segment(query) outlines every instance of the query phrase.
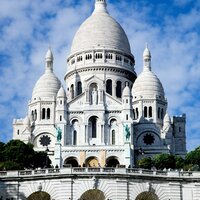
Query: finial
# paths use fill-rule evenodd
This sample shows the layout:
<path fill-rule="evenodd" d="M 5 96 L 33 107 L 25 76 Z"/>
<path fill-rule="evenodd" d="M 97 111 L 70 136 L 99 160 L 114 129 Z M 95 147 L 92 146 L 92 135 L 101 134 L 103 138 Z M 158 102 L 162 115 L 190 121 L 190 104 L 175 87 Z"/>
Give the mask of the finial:
<path fill-rule="evenodd" d="M 106 0 L 96 0 L 95 4 L 95 8 L 94 13 L 98 12 L 102 12 L 107 13 L 107 7 L 106 9 L 107 5 Z"/>
<path fill-rule="evenodd" d="M 49 46 L 48 50 L 45 57 L 46 65 L 46 71 L 50 71 L 48 70 L 53 71 L 53 59 L 54 61 L 52 50 L 51 52 L 51 47 Z"/>
<path fill-rule="evenodd" d="M 151 71 L 151 55 L 150 51 L 148 47 L 148 43 L 146 43 L 146 45 L 145 49 L 143 53 L 144 68 L 144 71 Z"/>

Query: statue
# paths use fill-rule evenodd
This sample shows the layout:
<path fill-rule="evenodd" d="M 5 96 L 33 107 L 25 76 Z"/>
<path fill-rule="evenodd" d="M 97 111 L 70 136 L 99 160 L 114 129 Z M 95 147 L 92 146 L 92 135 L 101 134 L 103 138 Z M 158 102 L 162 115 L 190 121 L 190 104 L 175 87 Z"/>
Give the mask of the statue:
<path fill-rule="evenodd" d="M 60 127 L 54 127 L 56 128 L 57 138 L 57 142 L 61 142 L 62 136 L 62 131 Z"/>
<path fill-rule="evenodd" d="M 128 125 L 127 124 L 124 126 L 125 138 L 126 136 L 126 141 L 129 141 L 130 137 L 130 129 Z"/>
<path fill-rule="evenodd" d="M 93 88 L 92 93 L 92 104 L 95 105 L 97 104 L 97 92 L 95 88 Z"/>

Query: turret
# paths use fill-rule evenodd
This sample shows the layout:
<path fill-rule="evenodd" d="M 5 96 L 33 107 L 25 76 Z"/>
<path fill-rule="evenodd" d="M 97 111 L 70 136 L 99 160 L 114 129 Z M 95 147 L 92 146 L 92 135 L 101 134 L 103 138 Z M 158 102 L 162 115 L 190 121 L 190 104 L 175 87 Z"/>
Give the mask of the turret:
<path fill-rule="evenodd" d="M 123 120 L 126 121 L 130 121 L 132 117 L 132 98 L 131 91 L 128 85 L 128 82 L 126 82 L 126 85 L 123 91 L 122 96 L 123 113 Z"/>

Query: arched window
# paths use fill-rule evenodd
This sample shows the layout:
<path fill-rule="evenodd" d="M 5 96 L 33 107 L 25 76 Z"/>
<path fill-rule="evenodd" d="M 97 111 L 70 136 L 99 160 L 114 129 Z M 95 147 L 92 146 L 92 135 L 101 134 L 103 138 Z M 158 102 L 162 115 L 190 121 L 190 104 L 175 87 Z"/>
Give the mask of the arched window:
<path fill-rule="evenodd" d="M 135 109 L 133 109 L 133 119 L 136 119 L 135 114 Z"/>
<path fill-rule="evenodd" d="M 72 83 L 71 88 L 71 99 L 75 98 L 74 97 L 74 85 Z"/>
<path fill-rule="evenodd" d="M 136 109 L 136 118 L 137 120 L 139 116 L 139 112 L 137 107 Z"/>
<path fill-rule="evenodd" d="M 31 120 L 34 121 L 34 111 L 32 111 L 31 114 Z"/>
<path fill-rule="evenodd" d="M 90 118 L 89 121 L 89 136 L 92 138 L 97 138 L 97 118 L 98 117 L 94 116 Z"/>
<path fill-rule="evenodd" d="M 37 118 L 37 110 L 35 108 L 34 115 L 34 119 L 36 122 Z"/>
<path fill-rule="evenodd" d="M 92 138 L 96 138 L 97 136 L 97 129 L 96 131 L 97 127 L 97 119 L 96 118 L 92 118 Z"/>
<path fill-rule="evenodd" d="M 42 119 L 45 119 L 45 108 L 43 108 L 42 111 Z"/>
<path fill-rule="evenodd" d="M 161 119 L 165 118 L 164 117 L 164 111 L 162 107 L 161 112 Z"/>
<path fill-rule="evenodd" d="M 158 119 L 160 119 L 160 108 L 158 108 Z"/>
<path fill-rule="evenodd" d="M 149 116 L 151 119 L 152 115 L 152 107 L 150 105 L 149 110 Z"/>
<path fill-rule="evenodd" d="M 74 130 L 73 135 L 73 145 L 77 145 L 77 132 L 78 131 Z"/>
<path fill-rule="evenodd" d="M 60 121 L 62 121 L 62 115 L 60 115 Z"/>
<path fill-rule="evenodd" d="M 115 140 L 115 130 L 112 130 L 112 145 L 115 145 L 116 141 Z"/>
<path fill-rule="evenodd" d="M 145 105 L 144 110 L 144 117 L 147 117 L 147 107 Z"/>
<path fill-rule="evenodd" d="M 112 95 L 112 81 L 113 80 L 109 79 L 106 81 L 106 92 L 111 95 Z"/>
<path fill-rule="evenodd" d="M 80 95 L 82 92 L 82 84 L 80 80 L 77 84 L 77 95 Z"/>
<path fill-rule="evenodd" d="M 116 96 L 119 98 L 123 97 L 122 96 L 122 85 L 121 81 L 117 81 L 116 88 Z"/>
<path fill-rule="evenodd" d="M 50 108 L 47 108 L 47 119 L 50 119 Z"/>

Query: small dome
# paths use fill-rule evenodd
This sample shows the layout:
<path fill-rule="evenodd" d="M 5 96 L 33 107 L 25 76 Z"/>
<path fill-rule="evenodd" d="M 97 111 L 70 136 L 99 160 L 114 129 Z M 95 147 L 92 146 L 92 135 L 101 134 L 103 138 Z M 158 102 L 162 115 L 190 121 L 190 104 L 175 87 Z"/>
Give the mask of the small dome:
<path fill-rule="evenodd" d="M 131 91 L 127 83 L 123 91 L 122 96 L 124 97 L 125 96 L 129 96 L 130 98 L 131 94 Z"/>
<path fill-rule="evenodd" d="M 132 89 L 132 93 L 133 97 L 137 97 L 140 96 L 144 97 L 148 97 L 152 98 L 156 96 L 163 98 L 165 97 L 164 90 L 162 85 L 160 81 L 155 74 L 151 71 L 143 71 L 138 77 L 135 82 Z"/>
<path fill-rule="evenodd" d="M 92 15 L 81 25 L 79 29 L 76 33 L 72 43 L 71 51 L 71 55 L 77 52 L 88 50 L 99 49 L 117 50 L 122 51 L 130 55 L 131 55 L 130 45 L 127 37 L 126 34 L 123 29 L 118 22 L 115 21 L 108 13 L 106 9 L 106 2 L 104 1 L 96 1 L 95 9 Z"/>
<path fill-rule="evenodd" d="M 61 87 L 58 92 L 57 95 L 57 97 L 62 97 L 66 98 L 66 93 L 63 87 L 61 85 Z"/>
<path fill-rule="evenodd" d="M 61 85 L 61 83 L 59 79 L 57 78 L 53 72 L 50 72 L 46 71 L 39 79 L 35 85 L 34 90 L 33 88 L 32 98 L 34 99 L 40 97 L 56 97 L 59 89 L 60 89 Z"/>

